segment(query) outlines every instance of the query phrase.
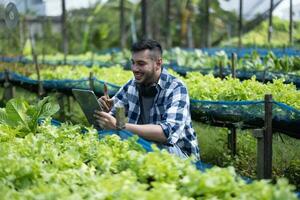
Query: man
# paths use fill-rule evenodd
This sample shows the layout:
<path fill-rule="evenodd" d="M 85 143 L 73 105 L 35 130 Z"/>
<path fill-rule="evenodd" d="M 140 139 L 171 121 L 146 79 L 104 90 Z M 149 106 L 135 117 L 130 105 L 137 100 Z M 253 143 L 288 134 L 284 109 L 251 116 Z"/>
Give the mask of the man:
<path fill-rule="evenodd" d="M 123 86 L 111 100 L 105 95 L 98 99 L 106 112 L 95 111 L 95 117 L 99 125 L 104 129 L 116 129 L 116 122 L 115 115 L 116 107 L 124 107 L 126 116 L 128 117 L 128 123 L 125 124 L 125 129 L 145 139 L 155 142 L 158 146 L 166 149 L 171 153 L 178 155 L 179 157 L 186 158 L 193 155 L 197 160 L 200 159 L 197 138 L 192 125 L 190 114 L 190 104 L 187 89 L 180 80 L 168 74 L 167 70 L 162 68 L 162 49 L 160 44 L 154 40 L 146 39 L 133 44 L 131 50 L 132 52 L 131 67 L 134 77 Z"/>

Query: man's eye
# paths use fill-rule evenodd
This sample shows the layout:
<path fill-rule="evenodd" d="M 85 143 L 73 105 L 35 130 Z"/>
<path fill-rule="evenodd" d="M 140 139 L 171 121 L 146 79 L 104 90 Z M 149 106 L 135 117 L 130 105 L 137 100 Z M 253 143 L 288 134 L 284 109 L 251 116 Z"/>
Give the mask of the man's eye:
<path fill-rule="evenodd" d="M 143 66 L 147 64 L 143 62 L 142 62 L 140 62 L 136 63 L 140 66 Z"/>

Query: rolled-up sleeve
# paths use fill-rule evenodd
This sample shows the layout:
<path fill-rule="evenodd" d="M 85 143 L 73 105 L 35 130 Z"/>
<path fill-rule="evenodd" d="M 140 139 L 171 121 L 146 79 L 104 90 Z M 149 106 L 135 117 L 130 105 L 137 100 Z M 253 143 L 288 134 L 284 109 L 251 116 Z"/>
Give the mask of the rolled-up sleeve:
<path fill-rule="evenodd" d="M 166 103 L 166 109 L 165 113 L 162 115 L 162 120 L 160 124 L 167 139 L 167 144 L 172 145 L 176 143 L 183 133 L 185 127 L 185 123 L 188 117 L 189 107 L 189 98 L 187 94 L 187 89 L 182 85 L 178 85 L 177 87 L 173 89 L 171 93 L 168 95 Z"/>

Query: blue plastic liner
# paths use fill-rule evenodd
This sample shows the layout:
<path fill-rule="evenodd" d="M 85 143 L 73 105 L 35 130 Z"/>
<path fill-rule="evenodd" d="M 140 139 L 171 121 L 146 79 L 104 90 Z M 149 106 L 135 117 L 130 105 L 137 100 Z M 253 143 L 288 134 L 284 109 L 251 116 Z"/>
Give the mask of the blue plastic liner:
<path fill-rule="evenodd" d="M 200 50 L 208 54 L 209 55 L 214 55 L 217 53 L 215 52 L 224 51 L 230 58 L 232 54 L 232 53 L 236 53 L 238 57 L 243 57 L 250 54 L 255 51 L 256 52 L 262 57 L 268 55 L 269 52 L 273 52 L 273 53 L 276 57 L 289 56 L 299 56 L 300 54 L 300 49 L 288 47 L 284 48 L 269 48 L 247 47 L 243 48 L 231 47 L 216 47 L 214 48 L 199 48 L 201 49 L 193 48 L 182 48 L 182 50 L 190 51 L 192 52 L 196 50 Z M 13 57 L 14 58 L 4 56 L 0 56 L 0 61 L 7 62 L 15 62 L 32 63 L 32 60 L 26 58 L 21 56 Z M 111 49 L 107 49 L 100 51 L 96 52 L 96 54 L 108 54 L 117 53 L 121 51 L 121 49 L 117 48 L 109 48 Z M 84 62 L 88 62 L 91 60 L 66 60 L 69 62 L 77 65 L 82 63 Z M 49 64 L 52 62 L 56 64 L 62 64 L 64 60 L 48 61 L 46 59 L 46 63 Z"/>
<path fill-rule="evenodd" d="M 261 56 L 266 56 L 271 50 L 276 56 L 277 57 L 281 57 L 286 55 L 291 56 L 296 56 L 300 55 L 300 51 L 299 49 L 291 48 L 259 48 L 255 47 L 251 48 L 245 48 L 227 47 L 223 47 L 221 48 L 202 48 L 201 50 L 208 53 L 210 55 L 214 55 L 216 52 L 221 51 L 225 51 L 226 54 L 230 57 L 231 57 L 232 53 L 236 53 L 238 57 L 243 57 L 250 54 L 254 51 L 255 51 Z"/>
<path fill-rule="evenodd" d="M 257 81 L 264 82 L 271 81 L 276 78 L 284 78 L 286 81 L 286 83 L 291 83 L 295 84 L 297 88 L 300 88 L 300 76 L 292 74 L 288 74 L 283 71 L 278 71 L 274 72 L 270 71 L 262 71 L 246 69 L 236 69 L 236 78 L 242 80 L 249 79 L 255 75 Z M 210 55 L 214 55 L 218 51 L 224 50 L 230 58 L 232 52 L 238 52 L 238 57 L 243 57 L 248 54 L 254 51 L 259 52 L 262 57 L 266 55 L 271 51 L 278 57 L 285 55 L 294 56 L 300 56 L 300 50 L 296 49 L 288 48 L 283 49 L 277 48 L 278 49 L 246 48 L 242 49 L 234 48 L 212 48 L 208 49 L 201 49 Z M 170 68 L 177 72 L 179 74 L 185 76 L 189 72 L 194 71 L 198 71 L 204 74 L 212 73 L 214 76 L 218 77 L 220 76 L 224 77 L 231 74 L 231 70 L 229 66 L 225 67 L 221 76 L 219 71 L 220 71 L 218 67 L 206 67 L 202 66 L 200 67 L 192 68 L 188 66 L 179 66 L 177 62 L 173 61 L 167 65 L 164 65 L 165 67 Z M 117 63 L 86 60 L 67 60 L 66 64 L 74 66 L 81 65 L 89 67 L 93 66 L 110 67 L 119 64 L 123 66 L 123 68 L 129 70 L 130 68 L 130 62 Z M 24 64 L 33 64 L 32 60 L 22 57 L 12 57 L 14 58 L 0 56 L 0 61 L 12 63 L 12 62 L 16 62 Z M 53 65 L 60 65 L 64 64 L 62 60 L 45 60 L 42 64 Z M 117 49 L 108 49 L 107 52 L 117 52 Z M 192 49 L 188 51 L 195 51 L 195 49 Z"/>
<path fill-rule="evenodd" d="M 192 119 L 216 126 L 231 127 L 234 125 L 239 128 L 247 129 L 260 128 L 264 126 L 265 105 L 264 101 L 213 101 L 197 100 L 191 99 L 191 111 Z M 272 126 L 273 132 L 278 132 L 283 133 L 293 138 L 300 139 L 300 134 L 299 130 L 300 124 L 300 111 L 294 108 L 280 102 L 272 101 Z"/>
<path fill-rule="evenodd" d="M 42 80 L 43 88 L 49 91 L 54 91 L 52 90 L 61 91 L 67 91 L 72 92 L 70 91 L 74 88 L 81 89 L 90 89 L 90 80 L 86 78 L 86 79 L 73 80 L 69 79 L 61 80 Z M 38 84 L 38 81 L 19 74 L 13 72 L 9 72 L 10 81 L 17 85 L 23 86 L 32 87 L 36 89 Z M 93 82 L 95 90 L 94 90 L 96 94 L 103 95 L 104 93 L 104 84 L 105 82 L 108 88 L 109 94 L 111 96 L 112 96 L 119 90 L 120 86 L 100 80 L 99 80 L 94 77 Z M 0 79 L 2 76 L 4 81 L 4 73 L 0 73 Z"/>
<path fill-rule="evenodd" d="M 235 76 L 240 80 L 246 80 L 251 79 L 254 75 L 257 81 L 266 83 L 267 82 L 273 82 L 274 79 L 278 79 L 283 78 L 287 84 L 292 83 L 296 86 L 297 90 L 298 89 L 300 88 L 300 76 L 295 74 L 282 71 L 273 71 L 268 70 L 264 71 L 260 70 L 260 71 L 253 69 L 254 70 L 246 69 L 236 69 L 236 73 Z M 216 67 L 210 70 L 207 69 L 209 68 L 202 68 L 198 70 L 201 73 L 205 75 L 206 74 L 212 73 L 215 77 L 221 77 L 219 76 L 225 77 L 231 75 L 231 70 L 229 66 L 223 69 L 223 72 L 221 76 L 220 73 L 220 68 Z"/>

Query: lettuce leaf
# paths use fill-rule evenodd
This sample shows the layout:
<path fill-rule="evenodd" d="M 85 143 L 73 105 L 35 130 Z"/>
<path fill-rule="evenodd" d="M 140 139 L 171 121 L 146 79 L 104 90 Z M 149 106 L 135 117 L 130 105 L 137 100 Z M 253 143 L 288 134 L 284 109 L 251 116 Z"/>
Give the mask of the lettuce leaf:
<path fill-rule="evenodd" d="M 35 105 L 29 105 L 29 103 L 23 99 L 17 98 L 12 99 L 7 103 L 5 108 L 0 109 L 0 123 L 12 127 L 16 127 L 20 128 L 20 129 L 23 134 L 18 135 L 23 137 L 29 133 L 36 133 L 39 118 L 45 118 L 50 117 L 54 114 L 59 110 L 59 105 L 53 101 L 50 97 L 46 97 L 41 100 Z"/>

